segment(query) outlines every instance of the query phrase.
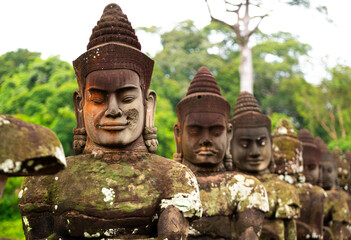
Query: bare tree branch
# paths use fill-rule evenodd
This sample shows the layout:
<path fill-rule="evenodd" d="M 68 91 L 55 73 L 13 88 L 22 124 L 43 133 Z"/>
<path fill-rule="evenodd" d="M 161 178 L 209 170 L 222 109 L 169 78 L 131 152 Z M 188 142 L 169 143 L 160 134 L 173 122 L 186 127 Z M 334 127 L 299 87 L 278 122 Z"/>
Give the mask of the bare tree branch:
<path fill-rule="evenodd" d="M 341 129 L 341 135 L 342 137 L 346 137 L 346 132 L 344 123 L 342 113 L 340 106 L 341 105 L 337 105 L 337 110 L 339 122 Z"/>
<path fill-rule="evenodd" d="M 248 37 L 249 37 L 254 33 L 256 32 L 260 24 L 264 18 L 268 16 L 268 14 L 261 16 L 255 16 L 250 19 L 253 19 L 257 17 L 261 18 L 260 19 L 255 28 L 249 32 Z"/>
<path fill-rule="evenodd" d="M 224 2 L 229 5 L 233 6 L 234 7 L 238 7 L 238 11 L 242 6 L 242 3 L 238 4 L 235 4 L 230 2 L 226 0 Z"/>

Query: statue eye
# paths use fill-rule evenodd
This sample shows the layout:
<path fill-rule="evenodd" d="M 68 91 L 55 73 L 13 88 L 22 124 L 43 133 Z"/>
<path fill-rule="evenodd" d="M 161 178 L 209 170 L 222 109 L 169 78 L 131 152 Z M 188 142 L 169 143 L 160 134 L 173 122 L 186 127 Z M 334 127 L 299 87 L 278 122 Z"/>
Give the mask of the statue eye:
<path fill-rule="evenodd" d="M 214 126 L 216 127 L 212 127 L 210 130 L 212 135 L 216 137 L 217 137 L 221 136 L 224 131 L 224 127 L 220 126 Z"/>
<path fill-rule="evenodd" d="M 196 126 L 189 126 L 187 129 L 188 133 L 191 135 L 197 135 L 201 132 L 201 128 Z"/>
<path fill-rule="evenodd" d="M 133 96 L 127 96 L 125 97 L 121 100 L 125 103 L 130 103 L 134 101 L 135 99 L 135 97 Z"/>
<path fill-rule="evenodd" d="M 93 102 L 97 104 L 100 104 L 104 102 L 105 98 L 104 94 L 97 92 L 90 92 L 89 90 L 88 95 L 88 100 Z"/>
<path fill-rule="evenodd" d="M 240 146 L 243 148 L 248 148 L 249 144 L 249 142 L 245 140 L 241 140 L 240 142 Z"/>

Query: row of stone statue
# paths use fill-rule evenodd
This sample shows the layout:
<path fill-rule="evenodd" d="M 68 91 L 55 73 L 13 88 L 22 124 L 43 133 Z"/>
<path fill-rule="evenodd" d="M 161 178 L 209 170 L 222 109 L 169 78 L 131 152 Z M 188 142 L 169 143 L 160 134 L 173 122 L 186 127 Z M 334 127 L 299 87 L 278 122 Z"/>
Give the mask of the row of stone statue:
<path fill-rule="evenodd" d="M 25 147 L 27 141 L 34 142 L 51 135 L 41 130 L 34 133 L 16 123 L 16 119 L 4 115 L 0 117 L 0 134 L 4 136 L 4 130 L 16 125 L 18 131 L 32 137 L 19 142 L 22 136 L 16 136 L 16 147 L 8 150 L 0 162 L 1 173 L 7 176 L 52 174 L 43 176 L 29 176 L 24 179 L 19 196 L 24 231 L 27 239 L 237 239 L 351 239 L 350 194 L 338 187 L 340 183 L 346 191 L 350 168 L 349 152 L 345 156 L 340 152 L 336 162 L 321 138 L 314 138 L 307 130 L 300 130 L 297 136 L 290 122 L 284 119 L 279 122 L 271 135 L 271 123 L 269 118 L 263 114 L 256 100 L 250 93 L 241 92 L 235 104 L 233 115 L 230 119 L 230 103 L 221 94 L 215 79 L 206 67 L 200 68 L 189 86 L 186 96 L 176 106 L 178 121 L 174 127 L 177 152 L 172 160 L 155 155 L 158 145 L 154 123 L 156 103 L 156 93 L 149 89 L 154 61 L 141 52 L 141 46 L 127 17 L 117 4 L 108 4 L 94 28 L 86 51 L 73 62 L 79 88 L 74 94 L 73 100 L 78 127 L 74 129 L 74 148 L 77 155 L 62 159 L 62 148 L 55 146 L 55 151 L 45 151 L 50 157 L 37 157 L 21 158 L 20 153 L 46 149 L 38 143 Z M 2 142 L 2 146 L 12 145 L 14 137 Z M 337 183 L 336 168 L 341 178 Z M 51 140 L 44 140 L 44 144 L 49 144 Z M 55 163 L 61 167 L 54 170 Z M 57 173 L 65 165 L 65 169 Z"/>

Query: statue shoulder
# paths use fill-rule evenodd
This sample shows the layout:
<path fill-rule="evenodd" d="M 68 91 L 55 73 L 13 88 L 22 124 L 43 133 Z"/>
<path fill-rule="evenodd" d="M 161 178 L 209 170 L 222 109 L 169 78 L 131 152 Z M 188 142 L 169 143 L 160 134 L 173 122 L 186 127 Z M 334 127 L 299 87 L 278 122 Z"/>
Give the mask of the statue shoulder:
<path fill-rule="evenodd" d="M 266 190 L 262 183 L 255 177 L 237 172 L 226 173 L 227 176 L 229 189 L 233 199 L 237 204 L 237 209 L 239 213 L 249 208 L 256 208 L 264 212 L 268 212 L 269 208 L 268 199 Z"/>
<path fill-rule="evenodd" d="M 165 189 L 167 189 L 164 193 L 164 197 L 161 201 L 161 209 L 164 209 L 171 205 L 175 206 L 177 208 L 182 212 L 185 217 L 191 218 L 195 217 L 196 218 L 202 216 L 202 205 L 200 200 L 200 196 L 199 187 L 195 176 L 191 170 L 184 165 L 173 160 L 168 159 L 154 154 L 152 154 L 153 164 L 156 164 L 157 169 L 163 173 L 164 184 L 166 184 Z"/>
<path fill-rule="evenodd" d="M 300 215 L 300 210 L 301 206 L 298 193 L 296 188 L 292 185 L 282 180 L 275 174 L 266 174 L 259 177 L 266 189 L 268 193 L 268 197 L 271 205 L 271 207 L 275 209 L 275 218 L 287 219 L 298 218 Z"/>

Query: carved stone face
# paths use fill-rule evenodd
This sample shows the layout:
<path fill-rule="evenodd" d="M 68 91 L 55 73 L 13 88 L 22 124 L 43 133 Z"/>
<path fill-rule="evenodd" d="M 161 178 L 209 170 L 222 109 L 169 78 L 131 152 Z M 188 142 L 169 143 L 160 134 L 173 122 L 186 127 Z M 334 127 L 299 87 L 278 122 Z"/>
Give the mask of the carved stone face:
<path fill-rule="evenodd" d="M 319 165 L 317 157 L 313 154 L 309 152 L 309 150 L 304 147 L 303 152 L 303 173 L 306 179 L 306 182 L 310 183 L 314 185 L 317 185 L 319 176 Z"/>
<path fill-rule="evenodd" d="M 233 139 L 231 143 L 231 151 L 233 158 L 234 163 L 239 169 L 243 171 L 257 173 L 263 171 L 267 169 L 270 163 L 271 159 L 271 141 L 269 133 L 267 127 L 259 127 L 255 128 L 239 128 L 234 131 Z"/>
<path fill-rule="evenodd" d="M 196 165 L 207 167 L 215 166 L 222 162 L 225 155 L 227 144 L 227 126 L 225 118 L 223 115 L 216 113 L 191 113 L 186 116 L 182 129 L 181 138 L 181 142 L 184 160 Z"/>
<path fill-rule="evenodd" d="M 88 137 L 93 143 L 102 146 L 124 146 L 131 143 L 137 139 L 142 133 L 144 126 L 145 111 L 143 103 L 143 96 L 140 84 L 139 75 L 133 71 L 124 69 L 117 69 L 113 70 L 101 70 L 90 73 L 86 79 L 86 86 L 84 96 L 84 102 L 83 109 L 85 125 Z"/>
<path fill-rule="evenodd" d="M 327 158 L 322 161 L 321 162 L 320 167 L 322 170 L 322 178 L 323 176 L 322 183 L 322 187 L 327 190 L 329 190 L 333 188 L 336 181 L 337 175 L 335 167 L 333 163 L 332 164 L 333 158 L 333 157 L 330 153 L 330 155 L 324 157 Z"/>

